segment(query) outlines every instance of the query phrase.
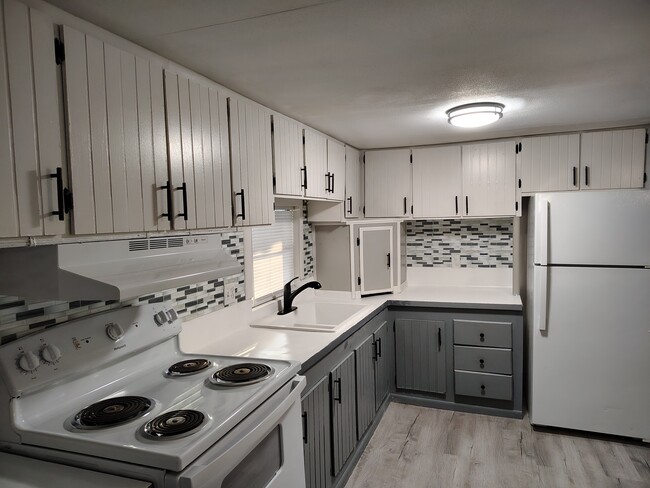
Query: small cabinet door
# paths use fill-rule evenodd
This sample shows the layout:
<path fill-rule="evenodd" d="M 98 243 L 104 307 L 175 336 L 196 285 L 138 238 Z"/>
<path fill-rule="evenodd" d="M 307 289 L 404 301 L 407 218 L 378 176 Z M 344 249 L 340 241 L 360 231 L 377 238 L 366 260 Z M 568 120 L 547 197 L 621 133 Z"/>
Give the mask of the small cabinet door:
<path fill-rule="evenodd" d="M 419 148 L 413 149 L 413 218 L 456 218 L 460 216 L 462 194 L 461 151 L 461 146 L 446 146 L 444 147 Z"/>
<path fill-rule="evenodd" d="M 345 159 L 346 154 L 345 149 L 345 145 L 331 139 L 327 139 L 327 157 L 328 173 L 330 176 L 330 181 L 328 195 L 328 199 L 339 201 L 343 200 L 345 196 L 345 186 L 346 182 L 345 177 L 346 176 Z"/>
<path fill-rule="evenodd" d="M 345 184 L 345 218 L 358 218 L 362 216 L 363 200 L 363 169 L 360 157 L 360 151 L 346 145 L 345 150 L 345 165 L 346 169 Z"/>
<path fill-rule="evenodd" d="M 307 488 L 328 488 L 330 481 L 330 458 L 331 454 L 330 443 L 330 411 L 329 378 L 325 376 L 302 400 L 302 412 L 305 472 Z"/>
<path fill-rule="evenodd" d="M 580 172 L 580 188 L 585 190 L 594 189 L 642 188 L 644 184 L 645 143 L 646 129 L 620 130 L 581 133 Z"/>
<path fill-rule="evenodd" d="M 376 348 L 377 344 L 372 334 L 364 342 L 355 349 L 356 380 L 357 426 L 357 440 L 361 438 L 373 420 L 376 412 L 375 405 L 375 360 L 377 352 Z"/>
<path fill-rule="evenodd" d="M 304 142 L 305 162 L 307 186 L 305 193 L 306 197 L 323 198 L 327 198 L 331 195 L 329 191 L 331 178 L 327 168 L 327 138 L 309 129 L 304 129 Z"/>
<path fill-rule="evenodd" d="M 464 197 L 462 204 L 462 215 L 468 217 L 514 216 L 516 211 L 515 172 L 515 145 L 514 141 L 462 145 L 462 185 Z"/>
<path fill-rule="evenodd" d="M 356 442 L 356 396 L 355 359 L 353 351 L 330 373 L 330 388 L 332 411 L 332 476 L 336 477 L 355 448 Z"/>
<path fill-rule="evenodd" d="M 411 150 L 407 149 L 369 151 L 365 152 L 365 216 L 370 218 L 379 217 L 404 217 L 410 215 L 412 202 L 411 191 L 411 166 L 410 162 Z"/>
<path fill-rule="evenodd" d="M 272 124 L 273 161 L 274 175 L 274 193 L 278 195 L 303 196 L 305 183 L 304 176 L 304 156 L 302 139 L 303 133 L 302 127 L 299 123 L 279 115 L 272 115 Z"/>
<path fill-rule="evenodd" d="M 387 226 L 385 227 L 363 227 L 359 229 L 360 249 L 360 261 L 361 295 L 367 294 L 387 292 L 392 291 L 392 266 L 394 265 L 393 252 L 393 240 L 392 235 L 393 231 L 392 227 Z"/>
<path fill-rule="evenodd" d="M 580 134 L 568 134 L 525 138 L 521 139 L 521 145 L 516 156 L 518 178 L 517 183 L 523 193 L 574 190 L 579 189 L 579 174 Z"/>
<path fill-rule="evenodd" d="M 253 102 L 237 97 L 229 98 L 231 156 L 232 168 L 233 223 L 237 226 L 246 226 L 270 224 L 274 222 L 273 201 L 272 165 L 270 112 Z"/>
<path fill-rule="evenodd" d="M 402 389 L 426 392 L 441 393 L 446 393 L 445 333 L 445 321 L 399 319 L 395 323 L 396 369 L 396 387 Z"/>
<path fill-rule="evenodd" d="M 391 384 L 394 377 L 394 342 L 391 338 L 391 327 L 387 321 L 384 321 L 377 330 L 373 333 L 375 345 L 374 353 L 375 367 L 375 410 L 378 410 L 391 389 Z"/>

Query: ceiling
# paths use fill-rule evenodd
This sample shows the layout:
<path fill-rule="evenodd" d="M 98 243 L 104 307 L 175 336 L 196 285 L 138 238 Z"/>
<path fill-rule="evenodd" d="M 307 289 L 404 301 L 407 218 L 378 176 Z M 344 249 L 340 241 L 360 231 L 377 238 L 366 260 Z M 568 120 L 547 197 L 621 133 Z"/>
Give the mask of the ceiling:
<path fill-rule="evenodd" d="M 585 128 L 623 126 L 650 122 L 650 0 L 502 0 L 495 2 L 472 0 L 50 0 L 49 2 L 165 56 L 267 106 L 359 148 L 391 147 L 451 142 Z M 448 125 L 444 112 L 452 106 L 478 101 L 495 101 L 505 104 L 504 118 L 492 125 L 475 129 L 462 129 Z"/>

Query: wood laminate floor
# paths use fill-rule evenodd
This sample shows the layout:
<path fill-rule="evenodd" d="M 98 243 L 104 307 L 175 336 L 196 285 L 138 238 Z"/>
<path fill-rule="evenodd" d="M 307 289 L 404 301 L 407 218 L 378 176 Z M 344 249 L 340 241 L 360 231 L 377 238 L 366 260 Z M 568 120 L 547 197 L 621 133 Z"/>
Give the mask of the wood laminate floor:
<path fill-rule="evenodd" d="M 456 412 L 392 403 L 386 411 L 345 488 L 434 488 L 462 487 L 481 488 L 576 488 L 608 488 L 613 487 L 650 488 L 650 448 L 642 444 L 628 443 L 614 439 L 568 434 L 560 431 L 554 432 L 533 430 L 527 418 L 519 420 Z"/>

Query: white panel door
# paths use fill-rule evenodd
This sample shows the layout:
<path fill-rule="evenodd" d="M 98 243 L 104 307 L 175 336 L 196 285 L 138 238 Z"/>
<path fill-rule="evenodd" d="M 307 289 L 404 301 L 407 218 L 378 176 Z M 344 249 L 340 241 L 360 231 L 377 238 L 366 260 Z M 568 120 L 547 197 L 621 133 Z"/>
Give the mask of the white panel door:
<path fill-rule="evenodd" d="M 365 180 L 364 184 L 365 192 L 365 217 L 406 217 L 410 215 L 412 202 L 411 191 L 411 166 L 410 161 L 411 149 L 392 149 L 388 150 L 369 151 L 365 152 Z"/>
<path fill-rule="evenodd" d="M 360 253 L 361 295 L 367 294 L 388 292 L 392 291 L 392 268 L 395 264 L 395 260 L 393 256 L 393 250 L 392 227 L 362 227 L 359 229 Z"/>
<path fill-rule="evenodd" d="M 650 269 L 613 268 L 551 267 L 548 274 L 548 289 L 546 302 L 534 298 L 534 307 L 547 307 L 546 332 L 535 328 L 529 331 L 532 336 L 531 367 L 531 395 L 530 416 L 533 424 L 559 427 L 648 439 L 650 435 L 650 382 L 647 375 L 650 370 L 650 334 L 648 330 L 650 277 Z"/>
<path fill-rule="evenodd" d="M 360 151 L 346 145 L 345 150 L 346 177 L 345 179 L 345 218 L 358 218 L 362 216 L 363 200 L 363 167 L 361 161 Z"/>
<path fill-rule="evenodd" d="M 462 145 L 462 186 L 463 192 L 462 215 L 466 217 L 514 216 L 516 200 L 515 183 L 515 141 L 498 142 Z"/>
<path fill-rule="evenodd" d="M 461 146 L 445 146 L 443 147 L 419 148 L 413 149 L 413 216 L 417 218 L 450 218 L 459 217 L 462 196 Z"/>
<path fill-rule="evenodd" d="M 331 195 L 329 189 L 331 179 L 328 171 L 327 162 L 327 138 L 309 129 L 304 129 L 304 136 L 305 166 L 307 173 L 307 187 L 305 191 L 305 196 L 319 198 L 327 198 Z"/>
<path fill-rule="evenodd" d="M 330 175 L 330 189 L 328 198 L 332 200 L 341 201 L 345 199 L 345 179 L 346 175 L 345 168 L 345 145 L 329 138 L 327 141 L 327 162 L 328 172 Z"/>
<path fill-rule="evenodd" d="M 619 130 L 582 133 L 580 161 L 581 175 L 580 184 L 582 189 L 642 188 L 644 184 L 645 143 L 646 129 L 629 129 L 627 130 Z"/>
<path fill-rule="evenodd" d="M 303 133 L 302 127 L 299 123 L 279 115 L 272 115 L 273 165 L 274 169 L 275 195 L 303 196 L 305 183 L 304 162 L 304 150 L 302 141 Z"/>
<path fill-rule="evenodd" d="M 521 139 L 521 149 L 517 154 L 518 182 L 522 193 L 528 193 L 554 191 L 579 190 L 580 142 L 580 134 L 568 134 L 525 138 Z"/>

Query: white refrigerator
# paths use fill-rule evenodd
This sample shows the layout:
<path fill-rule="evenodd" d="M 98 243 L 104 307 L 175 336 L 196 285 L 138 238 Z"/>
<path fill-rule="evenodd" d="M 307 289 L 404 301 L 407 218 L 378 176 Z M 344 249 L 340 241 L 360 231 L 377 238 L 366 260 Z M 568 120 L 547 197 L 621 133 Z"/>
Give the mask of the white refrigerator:
<path fill-rule="evenodd" d="M 528 336 L 529 413 L 532 424 L 619 435 L 650 440 L 650 190 L 626 190 L 538 194 L 531 198 L 529 209 L 527 267 L 526 313 Z"/>

